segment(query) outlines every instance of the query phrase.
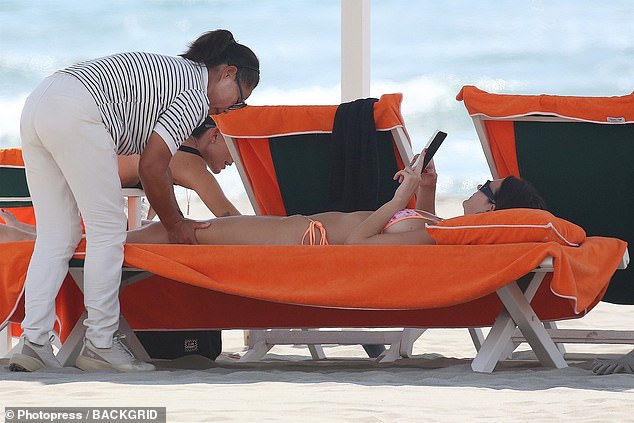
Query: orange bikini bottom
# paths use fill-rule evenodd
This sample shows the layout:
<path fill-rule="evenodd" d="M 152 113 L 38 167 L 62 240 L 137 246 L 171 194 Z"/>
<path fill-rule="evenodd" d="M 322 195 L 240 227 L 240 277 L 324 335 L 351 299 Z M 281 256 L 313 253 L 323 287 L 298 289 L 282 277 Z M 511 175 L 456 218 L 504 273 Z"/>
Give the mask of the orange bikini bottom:
<path fill-rule="evenodd" d="M 305 231 L 301 240 L 301 245 L 311 245 L 309 246 L 318 245 L 329 245 L 326 230 L 321 222 L 317 221 L 307 218 L 309 221 L 309 225 L 306 231 Z M 317 230 L 319 230 L 320 238 L 319 244 L 316 244 L 317 238 Z M 308 243 L 304 244 L 307 237 L 308 239 Z"/>

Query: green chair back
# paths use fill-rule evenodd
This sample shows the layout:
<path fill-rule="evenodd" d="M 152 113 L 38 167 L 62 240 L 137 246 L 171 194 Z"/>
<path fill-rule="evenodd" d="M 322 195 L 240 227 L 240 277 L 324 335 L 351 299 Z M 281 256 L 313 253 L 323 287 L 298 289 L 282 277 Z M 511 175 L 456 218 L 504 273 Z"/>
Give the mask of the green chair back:
<path fill-rule="evenodd" d="M 627 241 L 630 246 L 634 245 L 634 150 L 634 124 L 611 125 L 582 122 L 543 122 L 517 121 L 514 125 L 518 163 L 521 176 L 533 183 L 545 199 L 550 210 L 556 215 L 578 224 L 584 228 L 589 236 L 609 236 Z M 616 271 L 603 301 L 621 304 L 634 304 L 634 265 L 625 270 Z"/>
<path fill-rule="evenodd" d="M 329 200 L 329 190 L 330 172 L 329 153 L 331 134 L 304 134 L 275 137 L 269 139 L 269 146 L 283 202 L 288 215 L 299 214 L 307 215 L 334 210 Z M 378 194 L 380 205 L 391 199 L 398 185 L 392 178 L 398 170 L 391 131 L 377 131 L 378 168 L 379 176 Z"/>
<path fill-rule="evenodd" d="M 30 195 L 27 184 L 25 172 L 23 167 L 8 166 L 0 165 L 0 204 L 3 208 L 18 207 L 28 207 L 32 206 L 30 199 Z"/>

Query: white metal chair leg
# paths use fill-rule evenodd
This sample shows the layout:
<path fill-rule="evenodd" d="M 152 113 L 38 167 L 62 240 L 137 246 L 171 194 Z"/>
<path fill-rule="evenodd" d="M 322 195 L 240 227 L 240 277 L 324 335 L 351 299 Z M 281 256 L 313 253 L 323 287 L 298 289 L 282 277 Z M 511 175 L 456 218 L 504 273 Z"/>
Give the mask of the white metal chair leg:
<path fill-rule="evenodd" d="M 557 348 L 541 322 L 534 313 L 527 298 L 516 283 L 512 283 L 496 291 L 506 308 L 500 314 L 481 348 L 472 363 L 472 369 L 477 372 L 492 372 L 498 362 L 507 350 L 511 338 L 517 325 L 525 337 L 539 360 L 544 366 L 560 368 L 568 367 L 564 357 Z"/>
<path fill-rule="evenodd" d="M 76 359 L 80 352 L 83 345 L 86 329 L 82 322 L 87 318 L 87 313 L 85 310 L 58 352 L 56 357 L 62 366 L 67 367 L 74 366 Z"/>
<path fill-rule="evenodd" d="M 482 372 L 489 373 L 493 371 L 501 356 L 504 356 L 510 338 L 514 332 L 516 327 L 515 323 L 511 318 L 508 312 L 505 309 L 497 318 L 488 335 L 471 364 L 472 369 L 476 372 Z"/>
<path fill-rule="evenodd" d="M 546 330 L 542 322 L 538 319 L 529 303 L 517 284 L 511 284 L 498 290 L 497 292 L 512 318 L 522 332 L 541 363 L 545 366 L 560 368 L 568 367 L 566 361 Z"/>
<path fill-rule="evenodd" d="M 129 346 L 132 352 L 136 358 L 142 361 L 147 362 L 151 362 L 151 358 L 123 316 L 120 316 L 119 325 L 119 333 L 120 333 L 126 336 L 125 341 L 126 345 Z"/>
<path fill-rule="evenodd" d="M 416 340 L 428 329 L 425 328 L 404 328 L 403 331 L 401 340 L 399 344 L 399 353 L 400 357 L 408 358 L 412 356 L 413 352 L 413 345 Z"/>
<path fill-rule="evenodd" d="M 251 362 L 258 361 L 263 358 L 273 345 L 267 344 L 266 339 L 266 330 L 248 330 L 248 349 L 246 353 L 238 360 L 241 362 Z"/>
<path fill-rule="evenodd" d="M 12 339 L 9 328 L 9 325 L 6 325 L 0 332 L 0 357 L 6 357 L 8 354 L 12 346 Z"/>
<path fill-rule="evenodd" d="M 142 190 L 134 188 L 122 188 L 123 195 L 127 197 L 128 201 L 128 229 L 135 229 L 141 226 L 141 222 L 142 218 L 141 213 L 141 204 L 144 193 Z"/>
<path fill-rule="evenodd" d="M 321 344 L 308 344 L 308 348 L 310 353 L 313 360 L 321 360 L 326 359 L 325 353 Z M 302 331 L 317 330 L 319 329 L 302 329 Z"/>
<path fill-rule="evenodd" d="M 64 366 L 74 366 L 76 359 L 80 352 L 83 345 L 86 329 L 83 323 L 87 317 L 87 313 L 85 310 L 73 328 L 71 332 L 59 350 L 57 356 L 58 361 Z M 136 357 L 144 361 L 151 361 L 149 356 L 132 330 L 123 316 L 120 316 L 119 325 L 119 332 L 126 334 L 126 344 L 129 345 Z M 121 290 L 126 286 L 148 277 L 150 272 L 132 270 L 124 268 L 122 274 Z M 70 268 L 69 272 L 80 290 L 83 292 L 83 268 Z"/>
<path fill-rule="evenodd" d="M 401 358 L 401 351 L 402 339 L 392 344 L 390 344 L 389 348 L 382 352 L 376 359 L 377 362 L 384 363 L 388 363 L 393 362 L 400 358 Z M 410 354 L 411 356 L 411 351 Z"/>
<path fill-rule="evenodd" d="M 511 337 L 518 327 L 543 365 L 560 368 L 567 367 L 564 357 L 554 343 L 544 327 L 543 323 L 538 319 L 530 305 L 531 301 L 544 278 L 546 273 L 539 272 L 535 274 L 524 292 L 519 288 L 517 281 L 499 289 L 497 293 L 505 308 L 499 315 L 481 348 L 472 363 L 472 369 L 477 372 L 492 372 L 499 360 L 508 354 L 509 345 L 512 345 Z"/>
<path fill-rule="evenodd" d="M 544 322 L 544 326 L 547 330 L 550 329 L 557 329 L 557 324 L 554 320 L 550 322 Z M 561 354 L 565 356 L 566 352 L 565 345 L 564 343 L 557 343 L 555 344 L 561 353 Z"/>
<path fill-rule="evenodd" d="M 469 328 L 468 330 L 475 348 L 477 352 L 478 351 L 480 350 L 485 339 L 483 332 L 481 328 Z"/>

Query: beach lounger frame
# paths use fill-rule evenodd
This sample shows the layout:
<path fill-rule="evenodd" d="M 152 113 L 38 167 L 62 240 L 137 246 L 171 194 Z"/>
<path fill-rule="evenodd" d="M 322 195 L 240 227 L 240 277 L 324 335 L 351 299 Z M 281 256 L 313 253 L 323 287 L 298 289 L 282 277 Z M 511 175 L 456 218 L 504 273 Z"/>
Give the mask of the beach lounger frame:
<path fill-rule="evenodd" d="M 629 260 L 624 244 L 612 239 L 588 238 L 579 248 L 573 248 L 540 242 L 497 246 L 420 246 L 416 247 L 394 246 L 332 246 L 327 251 L 299 246 L 273 248 L 285 253 L 269 255 L 258 246 L 196 246 L 126 245 L 126 266 L 123 270 L 124 295 L 140 298 L 141 303 L 147 302 L 146 291 L 134 291 L 135 287 L 146 283 L 144 288 L 155 289 L 154 274 L 182 282 L 174 284 L 179 288 L 188 286 L 195 280 L 184 278 L 179 268 L 163 265 L 164 260 L 149 262 L 145 259 L 157 256 L 175 258 L 174 265 L 184 264 L 195 272 L 188 272 L 195 277 L 209 265 L 205 257 L 216 257 L 211 267 L 224 267 L 223 274 L 231 277 L 235 263 L 226 263 L 222 257 L 246 257 L 238 261 L 247 268 L 263 259 L 278 276 L 288 264 L 284 257 L 291 256 L 314 264 L 329 265 L 324 258 L 334 259 L 327 273 L 334 276 L 339 270 L 341 260 L 332 255 L 342 248 L 358 249 L 376 259 L 383 258 L 383 266 L 395 258 L 409 255 L 408 264 L 402 263 L 402 271 L 395 280 L 387 281 L 388 286 L 402 280 L 417 267 L 422 253 L 431 264 L 440 257 L 453 256 L 452 263 L 464 262 L 465 256 L 473 254 L 474 259 L 483 264 L 509 250 L 517 251 L 504 260 L 514 273 L 528 275 L 509 282 L 498 278 L 494 290 L 490 282 L 480 282 L 475 292 L 482 292 L 486 297 L 467 295 L 464 301 L 443 302 L 445 308 L 436 308 L 437 301 L 414 298 L 409 294 L 394 302 L 367 307 L 351 304 L 347 307 L 324 305 L 315 313 L 315 306 L 303 306 L 296 300 L 278 302 L 279 294 L 261 290 L 261 272 L 252 273 L 243 286 L 233 287 L 231 280 L 218 279 L 219 284 L 202 282 L 203 291 L 220 288 L 221 292 L 230 287 L 242 290 L 248 285 L 254 288 L 251 294 L 223 297 L 228 300 L 227 306 L 208 323 L 215 328 L 281 327 L 277 314 L 289 316 L 288 309 L 293 309 L 294 327 L 332 327 L 334 321 L 338 327 L 387 327 L 386 320 L 390 327 L 402 327 L 467 328 L 477 322 L 484 326 L 494 324 L 471 366 L 474 371 L 491 372 L 499 361 L 505 359 L 512 350 L 511 336 L 517 327 L 535 351 L 543 366 L 565 367 L 563 356 L 540 321 L 535 305 L 542 307 L 558 297 L 561 308 L 555 315 L 568 318 L 578 316 L 577 312 L 571 314 L 569 294 L 559 291 L 555 282 L 557 269 L 578 267 L 564 258 L 571 253 L 578 254 L 576 263 L 600 251 L 599 258 L 614 263 L 611 272 L 617 268 L 625 268 Z M 58 358 L 65 364 L 70 365 L 80 350 L 85 330 L 82 318 L 75 318 L 72 330 L 62 346 Z M 33 242 L 19 242 L 7 246 L 12 253 L 0 256 L 4 265 L 27 264 Z M 400 331 L 369 340 L 391 343 L 385 356 L 397 359 L 404 347 Z M 544 253 L 551 250 L 561 265 L 545 256 L 534 270 L 524 264 L 518 273 L 518 259 L 526 253 L 534 257 L 535 251 Z M 128 343 L 140 358 L 147 358 L 133 333 L 122 316 L 121 331 L 128 336 Z M 80 262 L 71 262 L 72 279 L 81 287 L 83 279 L 83 268 Z M 146 316 L 143 310 L 136 310 L 133 303 L 121 311 L 137 319 Z M 592 295 L 600 295 L 600 288 L 605 286 L 610 275 L 603 274 Z M 281 276 L 290 282 L 282 285 L 290 287 L 301 274 L 287 273 Z M 446 272 L 440 268 L 436 277 L 429 279 L 430 286 L 435 286 Z M 369 292 L 383 292 L 384 272 L 378 275 L 382 283 Z M 313 341 L 326 342 L 326 335 L 311 334 Z M 362 261 L 355 261 L 355 275 L 365 274 L 359 266 Z M 250 313 L 244 318 L 250 307 L 269 314 Z M 4 327 L 11 317 L 11 310 L 4 318 L 0 325 Z M 451 281 L 460 285 L 474 277 L 473 272 L 463 281 Z M 192 257 L 192 248 L 196 248 L 202 260 Z M 283 281 L 276 277 L 267 283 L 271 286 Z M 553 275 L 550 284 L 543 286 L 547 275 Z M 266 301 L 262 306 L 253 301 L 259 297 Z M 499 297 L 498 306 L 486 299 Z M 494 267 L 485 266 L 483 272 L 488 275 Z M 186 263 L 200 263 L 197 271 Z M 427 289 L 413 289 L 424 296 Z M 560 281 L 567 285 L 573 280 L 567 278 Z M 238 321 L 259 322 L 253 326 Z M 614 260 L 617 250 L 623 255 Z M 208 309 L 209 300 L 204 298 L 204 304 Z M 273 302 L 266 302 L 268 292 Z M 248 256 L 259 251 L 257 258 Z M 404 289 L 412 284 L 399 284 Z M 380 299 L 370 304 L 385 303 Z M 368 338 L 363 338 L 355 342 L 366 342 Z M 163 309 L 153 309 L 164 315 Z"/>
<path fill-rule="evenodd" d="M 334 344 L 389 344 L 390 348 L 378 359 L 388 361 L 411 355 L 413 343 L 426 329 L 406 328 L 402 331 L 380 332 L 358 332 L 323 330 L 306 330 L 300 331 L 287 329 L 259 330 L 251 332 L 247 342 L 249 349 L 243 360 L 253 361 L 261 359 L 275 344 L 302 344 L 313 345 L 310 352 L 315 359 L 323 358 L 323 354 L 318 345 L 323 343 Z M 269 120 L 274 122 L 279 119 L 275 112 L 292 110 L 286 106 L 274 106 L 269 119 L 261 119 L 254 113 L 242 119 L 242 122 L 255 120 L 267 127 L 263 129 L 249 123 L 249 128 L 240 127 L 232 117 L 238 118 L 237 114 L 218 116 L 219 126 L 226 140 L 252 205 L 257 214 L 269 214 L 272 210 L 270 203 L 263 205 L 262 194 L 256 196 L 253 179 L 259 175 L 248 170 L 242 159 L 242 152 L 238 146 L 239 140 L 277 136 L 285 132 L 273 124 L 269 124 Z M 393 141 L 399 153 L 402 163 L 408 162 L 412 156 L 411 145 L 407 137 L 402 119 L 399 112 L 396 122 L 391 125 L 385 125 L 391 133 Z M 484 338 L 479 328 L 470 328 L 470 333 L 477 351 L 484 344 Z M 286 133 L 297 134 L 302 133 L 301 128 L 286 129 Z M 496 357 L 497 351 L 482 354 L 482 356 Z M 489 368 L 478 364 L 483 359 L 479 359 L 473 368 Z M 285 214 L 275 209 L 272 214 Z M 507 345 L 505 350 L 509 353 L 513 350 Z M 487 344 L 487 349 L 492 349 L 490 340 Z M 542 355 L 550 356 L 550 353 L 542 351 Z M 506 295 L 503 290 L 499 295 Z M 329 132 L 326 127 L 323 132 Z M 506 335 L 500 335 L 501 340 Z M 302 117 L 308 113 L 304 111 Z M 531 330 L 525 327 L 526 332 Z M 255 107 L 251 111 L 259 109 Z M 496 327 L 500 327 L 501 322 Z"/>
<path fill-rule="evenodd" d="M 491 371 L 498 361 L 505 358 L 510 348 L 507 337 L 511 327 L 517 325 L 538 353 L 538 357 L 544 365 L 558 367 L 566 364 L 561 359 L 561 353 L 552 346 L 552 342 L 547 334 L 545 335 L 540 323 L 533 327 L 538 320 L 532 305 L 522 292 L 529 296 L 533 293 L 544 279 L 539 273 L 548 274 L 553 273 L 547 262 L 543 262 L 536 270 L 524 269 L 525 272 L 534 274 L 530 283 L 523 280 L 513 281 L 498 289 L 497 296 L 501 299 L 501 303 L 504 307 L 485 342 L 473 366 L 475 371 Z M 407 326 L 414 327 L 418 326 L 429 327 L 471 327 L 470 324 L 451 325 L 446 321 L 438 321 L 434 316 L 434 323 L 429 325 L 426 319 L 417 317 L 413 323 L 410 314 L 408 318 L 405 313 L 395 309 L 393 313 L 400 321 L 390 320 L 390 327 Z M 83 322 L 79 318 L 72 334 L 63 345 L 60 358 L 67 363 L 72 363 L 73 354 L 79 350 L 83 336 Z M 380 335 L 384 341 L 364 338 L 360 342 L 389 342 L 391 347 L 384 356 L 398 358 L 402 351 L 407 350 L 407 345 L 402 342 L 403 337 L 401 331 L 396 331 L 396 335 Z M 140 272 L 145 272 L 148 267 L 137 261 L 136 266 L 127 266 L 125 270 L 124 279 L 129 283 L 136 281 L 135 287 L 152 273 L 161 273 L 156 271 L 141 275 Z M 372 322 L 377 322 L 377 326 L 356 323 L 337 318 L 337 327 L 386 327 L 383 321 L 378 324 L 376 317 L 372 317 Z M 72 271 L 75 280 L 81 283 L 83 271 L 79 268 Z M 327 325 L 301 324 L 294 326 L 300 328 L 323 327 Z M 372 316 L 386 316 L 386 310 L 371 311 Z M 226 247 L 220 246 L 206 246 L 216 252 Z M 216 326 L 216 328 L 239 328 L 234 324 L 230 323 L 226 326 Z M 628 260 L 626 254 L 621 258 L 621 267 L 625 266 Z M 435 249 L 454 248 L 445 246 L 431 247 L 427 246 L 422 248 Z M 304 250 L 305 247 L 290 247 L 294 249 L 313 252 L 319 249 Z M 151 250 L 160 250 L 163 246 L 146 246 Z M 243 328 L 255 327 L 262 328 L 262 324 L 258 326 L 242 325 Z M 124 332 L 128 331 L 124 320 L 122 326 Z M 435 317 L 438 313 L 436 309 L 426 311 L 431 311 Z M 132 332 L 129 337 L 129 341 L 135 341 Z M 307 335 L 319 337 L 318 333 L 308 333 Z M 325 342 L 325 338 L 318 338 L 318 342 Z M 144 357 L 143 352 L 137 351 L 140 357 Z M 268 327 L 280 327 L 278 323 Z M 473 246 L 474 252 L 481 247 Z M 325 307 L 326 312 L 330 313 L 329 307 Z M 133 345 L 133 350 L 141 346 Z M 178 246 L 170 246 L 170 248 L 181 248 Z M 337 310 L 332 311 L 339 317 Z M 445 254 L 453 254 L 447 250 Z M 415 330 L 414 335 L 421 332 Z M 399 247 L 386 247 L 390 249 Z M 473 323 L 474 319 L 468 318 Z M 418 317 L 418 306 L 416 312 Z"/>
<path fill-rule="evenodd" d="M 563 353 L 557 346 L 531 306 L 531 301 L 547 274 L 552 273 L 555 269 L 551 258 L 547 258 L 529 274 L 529 279 L 516 280 L 495 291 L 504 306 L 499 314 L 471 364 L 472 371 L 491 373 L 499 362 L 506 359 L 516 346 L 512 343 L 516 330 L 530 346 L 541 364 L 546 367 L 563 368 L 567 366 Z M 253 361 L 253 355 L 258 359 L 274 345 L 281 344 L 310 344 L 314 345 L 336 343 L 340 344 L 381 343 L 390 346 L 376 361 L 385 362 L 393 361 L 401 356 L 403 351 L 411 347 L 410 340 L 400 331 L 359 332 L 321 331 L 294 331 L 291 338 L 287 330 L 273 329 L 267 331 L 255 330 L 255 341 L 246 355 L 246 361 Z M 58 353 L 58 358 L 63 365 L 72 365 L 80 351 L 85 331 L 83 324 L 84 315 L 78 321 Z M 139 359 L 149 360 L 149 357 L 122 315 L 120 321 L 120 332 L 126 335 L 128 344 Z M 152 274 L 142 269 L 126 267 L 123 271 L 122 289 Z M 77 263 L 69 271 L 80 288 L 83 284 L 83 267 Z M 627 250 L 620 261 L 619 269 L 626 269 L 629 261 Z"/>
<path fill-rule="evenodd" d="M 609 153 L 608 139 L 618 137 L 613 141 L 631 146 L 634 135 L 634 94 L 618 97 L 577 97 L 573 96 L 497 94 L 489 93 L 472 86 L 465 86 L 458 95 L 458 100 L 462 100 L 468 110 L 493 177 L 502 178 L 511 175 L 529 177 L 541 193 L 549 193 L 550 184 L 535 177 L 537 166 L 542 173 L 549 166 L 545 160 L 540 160 L 537 150 L 528 155 L 530 137 L 525 133 L 532 131 L 546 137 L 551 132 L 557 131 L 559 139 L 553 138 L 536 145 L 533 149 L 542 149 L 544 155 L 562 154 L 558 157 L 563 163 L 578 155 L 577 148 L 588 158 L 597 154 L 597 162 L 588 162 L 588 173 L 594 174 L 604 171 L 607 162 L 605 158 Z M 557 329 L 557 322 L 548 322 L 547 326 L 549 334 L 563 352 L 565 343 L 590 344 L 634 344 L 634 330 L 580 329 Z M 595 228 L 592 221 L 588 220 L 581 224 L 591 234 L 617 237 L 630 242 L 634 241 L 631 218 L 622 219 L 611 217 L 612 225 L 622 225 L 615 228 Z M 634 304 L 634 269 L 629 268 L 626 272 L 617 272 L 614 278 L 624 292 L 607 293 L 605 301 L 623 304 Z M 629 159 L 624 166 L 620 160 L 624 157 L 633 157 L 634 150 L 630 147 L 628 152 L 621 151 L 614 156 L 615 161 L 607 165 L 613 168 L 623 166 L 625 172 L 620 173 L 622 180 L 633 181 L 634 175 Z M 576 220 L 580 203 L 567 199 L 557 203 L 555 213 L 559 216 L 571 220 Z M 580 130 L 596 134 L 595 145 L 588 148 L 587 144 L 575 146 L 577 140 L 583 141 L 587 134 L 580 136 Z M 588 206 L 597 219 L 605 219 L 601 210 L 593 206 Z M 516 346 L 526 339 L 516 332 L 511 339 Z M 616 189 L 611 193 L 616 197 L 628 197 L 627 193 L 617 193 Z M 523 145 L 520 149 L 516 143 L 523 136 Z M 584 202 L 588 199 L 586 195 L 578 195 Z M 544 148 L 544 143 L 551 141 L 550 148 Z M 605 184 L 605 191 L 610 192 L 610 184 Z M 560 152 L 567 147 L 568 154 Z M 559 141 L 563 146 L 554 145 Z"/>
<path fill-rule="evenodd" d="M 378 359 L 384 361 L 392 361 L 400 357 L 407 357 L 411 355 L 414 342 L 424 333 L 425 329 L 405 328 L 401 331 L 384 332 L 354 331 L 347 329 L 340 331 L 329 331 L 313 329 L 304 329 L 303 331 L 278 329 L 274 330 L 245 330 L 245 343 L 248 347 L 247 353 L 242 357 L 241 361 L 258 361 L 275 345 L 287 344 L 298 345 L 307 345 L 313 359 L 326 359 L 321 344 L 362 344 L 369 354 L 377 345 L 391 345 L 390 350 L 379 355 Z M 281 129 L 286 125 L 275 126 L 275 122 L 279 122 L 284 113 L 297 113 L 298 107 L 293 106 L 251 107 L 250 111 L 257 109 L 270 111 L 269 117 L 273 124 L 266 122 L 267 128 L 261 130 L 256 126 L 246 131 L 246 138 L 261 139 L 292 135 L 327 133 L 332 131 L 333 118 L 326 113 L 322 113 L 328 106 L 313 106 L 314 114 L 312 120 L 313 129 L 306 130 L 299 127 Z M 386 101 L 387 106 L 382 107 L 389 112 L 387 124 L 376 130 L 390 133 L 395 151 L 401 165 L 410 162 L 413 157 L 411 144 L 400 113 L 401 94 L 393 94 L 382 97 L 382 101 Z M 248 172 L 238 146 L 239 140 L 245 138 L 242 127 L 240 136 L 232 135 L 231 129 L 225 130 L 224 137 L 246 191 L 247 195 L 254 210 L 257 215 L 276 214 L 283 214 L 279 208 L 263 206 L 263 201 L 270 203 L 269 199 L 264 200 L 255 193 L 254 176 Z M 476 349 L 480 348 L 484 338 L 480 328 L 468 328 Z M 305 117 L 311 117 L 310 106 L 298 106 L 305 109 L 299 113 Z M 228 117 L 223 115 L 216 118 L 220 122 L 221 132 Z M 393 347 L 396 337 L 400 345 L 397 356 Z M 315 123 L 318 118 L 325 121 Z"/>

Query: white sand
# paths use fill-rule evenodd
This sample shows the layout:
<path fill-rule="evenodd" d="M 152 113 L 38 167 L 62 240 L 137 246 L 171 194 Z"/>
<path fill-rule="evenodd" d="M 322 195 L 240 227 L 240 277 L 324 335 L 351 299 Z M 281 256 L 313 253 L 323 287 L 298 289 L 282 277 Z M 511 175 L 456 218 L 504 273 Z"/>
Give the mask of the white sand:
<path fill-rule="evenodd" d="M 328 361 L 312 362 L 305 347 L 275 347 L 262 363 L 240 364 L 224 357 L 214 364 L 204 359 L 191 357 L 168 364 L 191 369 L 166 369 L 144 374 L 123 374 L 112 372 L 82 372 L 74 368 L 28 374 L 8 372 L 7 359 L 0 360 L 0 415 L 4 406 L 166 406 L 169 422 L 222 421 L 298 421 L 311 422 L 334 421 L 388 422 L 409 421 L 506 422 L 545 421 L 634 422 L 630 408 L 634 392 L 634 375 L 595 376 L 589 369 L 592 358 L 630 351 L 630 346 L 579 346 L 568 349 L 583 353 L 583 359 L 569 361 L 570 368 L 558 370 L 539 367 L 534 361 L 505 362 L 492 374 L 473 374 L 469 366 L 474 350 L 466 330 L 431 330 L 415 343 L 414 357 L 389 364 L 376 364 L 365 358 L 361 346 L 325 347 Z M 567 322 L 566 327 L 593 327 L 633 329 L 634 307 L 602 304 L 581 320 Z M 242 331 L 224 331 L 224 351 L 242 351 Z"/>
<path fill-rule="evenodd" d="M 389 364 L 377 364 L 366 358 L 360 346 L 326 346 L 327 361 L 312 362 L 306 347 L 275 347 L 261 363 L 243 364 L 222 357 L 215 363 L 193 356 L 162 365 L 162 370 L 143 374 L 122 374 L 114 372 L 83 372 L 74 368 L 28 374 L 8 372 L 8 359 L 0 359 L 0 415 L 4 416 L 4 406 L 167 406 L 168 422 L 228 421 L 359 422 L 527 422 L 573 421 L 592 422 L 621 422 L 634 421 L 630 408 L 634 394 L 634 375 L 595 376 L 589 369 L 593 358 L 626 353 L 633 347 L 624 345 L 567 346 L 572 354 L 569 368 L 559 370 L 540 367 L 535 361 L 505 362 L 492 374 L 474 374 L 468 365 L 475 354 L 467 330 L 429 330 L 415 344 L 414 357 Z M 562 323 L 561 327 L 572 327 L 634 330 L 634 307 L 602 303 L 585 318 Z M 243 352 L 243 333 L 235 331 L 223 331 L 224 352 Z M 448 200 L 437 210 L 442 217 L 460 214 L 459 202 Z"/>

